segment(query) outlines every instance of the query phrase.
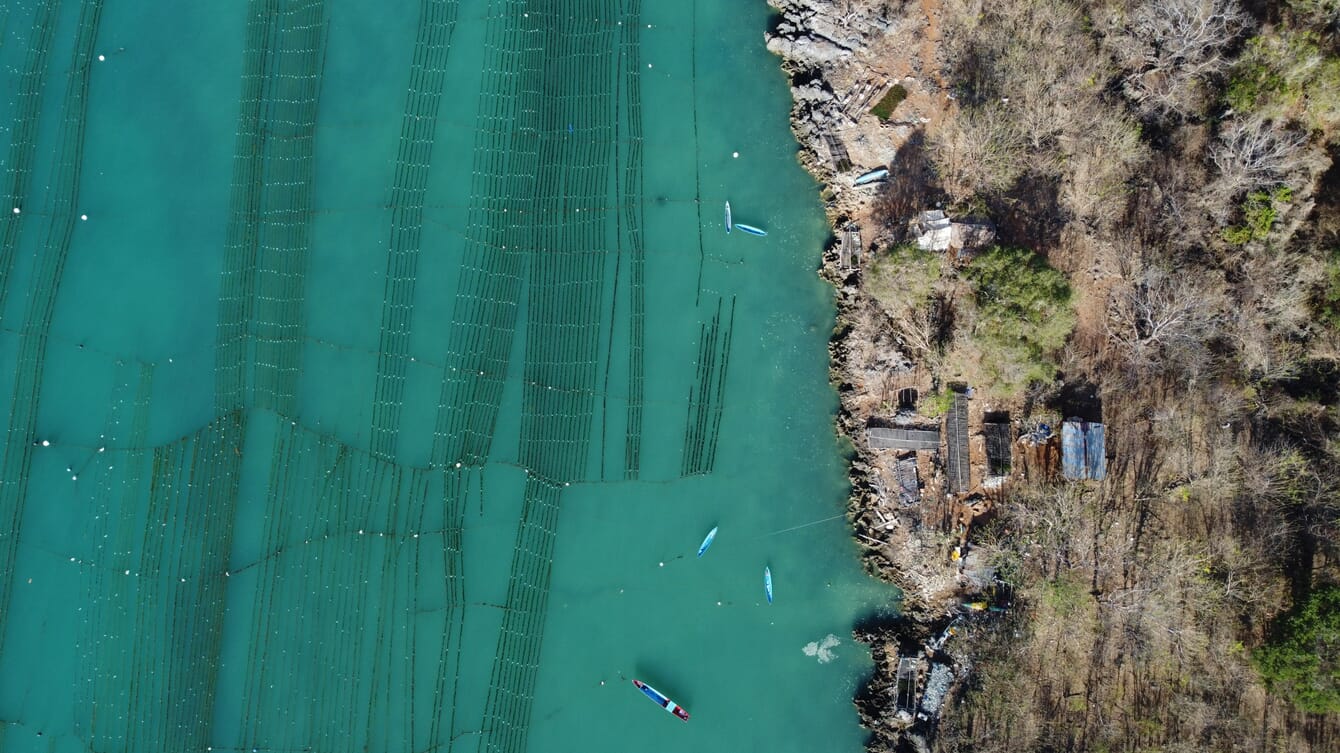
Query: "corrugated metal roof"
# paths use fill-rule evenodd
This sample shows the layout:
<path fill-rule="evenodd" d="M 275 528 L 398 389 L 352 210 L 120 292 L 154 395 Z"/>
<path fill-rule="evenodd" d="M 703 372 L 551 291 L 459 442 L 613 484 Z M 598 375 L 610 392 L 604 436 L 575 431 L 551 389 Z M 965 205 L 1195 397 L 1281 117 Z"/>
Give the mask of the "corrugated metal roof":
<path fill-rule="evenodd" d="M 946 472 L 948 476 L 950 491 L 957 493 L 963 493 L 969 491 L 970 477 L 970 461 L 968 441 L 968 396 L 963 392 L 954 392 L 952 407 L 946 416 L 947 451 L 946 462 Z"/>
<path fill-rule="evenodd" d="M 899 486 L 899 495 L 902 502 L 908 505 L 913 505 L 920 501 L 920 487 L 917 469 L 917 461 L 915 456 L 908 456 L 898 460 L 895 466 L 896 475 Z"/>
<path fill-rule="evenodd" d="M 940 444 L 940 434 L 938 430 L 871 427 L 866 429 L 869 446 L 873 449 L 888 449 L 905 450 L 938 449 Z"/>
<path fill-rule="evenodd" d="M 1068 420 L 1062 424 L 1062 473 L 1065 478 L 1075 480 L 1102 480 L 1106 473 L 1105 438 L 1105 428 L 1103 424 L 1074 420 Z"/>

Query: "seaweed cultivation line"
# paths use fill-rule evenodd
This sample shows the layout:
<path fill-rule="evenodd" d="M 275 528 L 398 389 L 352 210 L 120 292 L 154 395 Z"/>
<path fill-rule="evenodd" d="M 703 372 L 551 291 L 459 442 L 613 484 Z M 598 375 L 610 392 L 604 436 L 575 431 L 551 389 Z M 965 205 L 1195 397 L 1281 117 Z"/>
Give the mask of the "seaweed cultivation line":
<path fill-rule="evenodd" d="M 615 11 L 628 25 L 636 26 L 635 7 L 589 0 L 569 8 L 574 15 L 524 29 L 543 53 L 535 67 L 521 69 L 532 76 L 544 106 L 537 114 L 539 158 L 534 167 L 534 213 L 525 218 L 532 225 L 519 227 L 530 239 L 527 281 L 524 380 L 519 460 L 529 469 L 514 547 L 509 585 L 482 724 L 484 750 L 514 753 L 525 750 L 549 591 L 550 571 L 563 487 L 587 472 L 596 386 L 600 373 L 601 315 L 606 283 L 616 267 L 618 248 L 607 249 L 609 224 L 619 218 L 599 210 L 621 191 L 613 146 L 619 125 L 614 112 L 624 88 L 617 82 L 627 73 L 628 40 L 608 25 L 587 23 Z M 563 123 L 584 123 L 582 139 L 561 136 Z M 567 249 L 604 249 L 608 254 L 570 254 Z M 615 244 L 624 242 L 616 223 Z M 553 219 L 572 209 L 567 221 Z M 542 383 L 560 387 L 554 390 L 537 388 Z M 539 3 L 541 16 L 548 4 Z"/>
<path fill-rule="evenodd" d="M 701 326 L 696 376 L 689 394 L 681 473 L 685 476 L 708 474 L 714 469 L 716 447 L 723 410 L 725 382 L 728 368 L 735 310 L 735 299 L 732 295 L 728 312 L 724 310 L 722 298 L 717 300 L 717 309 L 710 322 Z"/>
<path fill-rule="evenodd" d="M 701 187 L 701 164 L 699 132 L 697 114 L 697 0 L 690 0 L 691 12 L 692 41 L 690 50 L 691 90 L 690 112 L 693 124 L 694 144 L 695 195 L 697 199 L 695 206 L 699 260 L 695 302 L 695 306 L 701 305 L 702 280 L 705 263 L 705 251 L 702 234 L 703 225 L 701 209 L 702 192 Z"/>
<path fill-rule="evenodd" d="M 537 76 L 544 51 L 521 26 L 528 4 L 519 0 L 492 0 L 484 40 L 486 61 L 479 102 L 479 121 L 474 148 L 468 228 L 449 336 L 448 356 L 438 408 L 432 455 L 434 465 L 479 466 L 487 459 L 514 333 L 522 273 L 522 252 L 529 239 L 516 224 L 532 208 L 538 135 L 535 104 L 542 97 Z"/>
<path fill-rule="evenodd" d="M 619 78 L 622 88 L 619 103 L 626 122 L 621 119 L 620 124 L 626 129 L 628 149 L 624 151 L 618 168 L 624 173 L 620 198 L 625 209 L 621 239 L 626 238 L 629 260 L 629 335 L 628 398 L 626 410 L 625 478 L 631 480 L 639 478 L 641 463 L 641 442 L 645 394 L 645 253 L 642 234 L 643 173 L 642 168 L 643 151 L 641 97 L 641 58 L 639 52 L 640 0 L 630 0 L 623 16 L 619 55 L 623 65 Z"/>
<path fill-rule="evenodd" d="M 73 212 L 78 196 L 86 120 L 89 71 L 102 5 L 101 0 L 84 0 L 80 7 L 75 44 L 68 73 L 60 123 L 60 137 L 51 189 L 49 221 L 29 293 L 24 325 L 19 341 L 19 349 L 0 473 L 0 643 L 4 640 L 14 582 L 14 568 L 24 507 L 28 492 L 30 463 L 45 362 L 48 335 L 75 220 Z M 36 40 L 49 43 L 49 36 Z"/>
<path fill-rule="evenodd" d="M 456 0 L 425 0 L 422 4 L 405 105 L 391 197 L 392 223 L 388 254 L 376 382 L 373 400 L 372 453 L 383 460 L 394 460 L 409 354 L 409 343 L 427 183 L 444 80 L 446 62 L 458 6 Z"/>
<path fill-rule="evenodd" d="M 647 342 L 641 0 L 489 0 L 482 30 L 483 60 L 463 232 L 443 244 L 459 265 L 450 320 L 434 351 L 411 358 L 415 327 L 427 328 L 420 282 L 430 170 L 443 124 L 438 115 L 451 81 L 460 0 L 420 0 L 391 171 L 388 240 L 376 347 L 339 346 L 374 364 L 371 416 L 360 415 L 353 430 L 371 428 L 366 449 L 337 439 L 348 423 L 304 425 L 300 406 L 325 418 L 322 387 L 298 394 L 304 354 L 344 359 L 312 348 L 306 317 L 313 234 L 316 199 L 317 130 L 330 25 L 324 0 L 248 0 L 214 337 L 213 419 L 197 430 L 159 424 L 171 412 L 153 398 L 178 391 L 181 373 L 130 357 L 110 370 L 111 406 L 97 450 L 63 443 L 89 459 L 71 461 L 71 510 L 82 517 L 70 552 L 40 545 L 77 575 L 84 613 L 76 617 L 72 733 L 90 750 L 267 750 L 271 751 L 448 750 L 463 736 L 476 736 L 479 750 L 524 753 L 531 724 L 563 495 L 573 483 L 603 479 L 607 453 L 614 482 L 642 478 Z M 82 0 L 46 211 L 1 217 L 0 288 L 12 285 L 14 261 L 45 218 L 23 324 L 0 482 L 4 578 L 0 630 L 9 612 L 47 345 L 79 195 L 89 70 L 103 2 Z M 464 506 L 496 501 L 483 492 L 486 466 L 524 472 L 507 576 L 506 593 L 465 598 Z M 735 299 L 720 297 L 701 334 L 683 447 L 682 476 L 710 473 L 714 465 L 733 330 Z M 39 2 L 20 85 L 6 186 L 16 206 L 30 199 L 40 124 L 52 40 L 65 27 L 57 0 Z M 409 361 L 441 371 L 428 465 L 399 462 L 410 420 Z M 492 660 L 465 661 L 466 607 L 473 604 L 499 623 Z M 521 399 L 515 438 L 497 430 L 505 390 Z M 457 697 L 476 692 L 488 664 L 482 709 Z M 515 460 L 495 451 L 495 440 L 517 442 Z M 699 227 L 699 300 L 704 255 Z"/>
<path fill-rule="evenodd" d="M 75 689 L 78 700 L 75 732 L 93 750 L 198 750 L 210 745 L 226 590 L 224 575 L 232 539 L 232 501 L 237 487 L 220 478 L 215 466 L 240 440 L 236 416 L 226 416 L 187 439 L 154 449 L 127 452 L 113 464 L 96 464 L 92 508 L 95 545 L 89 559 L 72 563 L 86 571 L 89 618 L 84 624 L 81 680 Z M 142 447 L 146 442 L 153 370 L 141 366 L 133 383 L 135 396 L 127 441 Z M 119 418 L 109 428 L 109 440 L 119 440 Z M 170 713 L 157 713 L 170 698 Z"/>
<path fill-rule="evenodd" d="M 304 328 L 302 311 L 309 239 L 315 122 L 321 80 L 325 35 L 324 6 L 321 0 L 283 3 L 278 0 L 252 0 L 234 161 L 232 195 L 216 342 L 216 403 L 221 411 L 256 405 L 294 416 Z"/>
<path fill-rule="evenodd" d="M 12 213 L 11 209 L 25 207 L 30 185 L 43 92 L 46 86 L 49 53 L 54 32 L 57 1 L 45 0 L 38 7 L 27 52 L 24 71 L 20 76 L 15 97 L 17 106 L 6 164 L 5 199 L 0 211 L 0 321 L 3 321 L 17 246 L 24 222 L 23 213 Z"/>

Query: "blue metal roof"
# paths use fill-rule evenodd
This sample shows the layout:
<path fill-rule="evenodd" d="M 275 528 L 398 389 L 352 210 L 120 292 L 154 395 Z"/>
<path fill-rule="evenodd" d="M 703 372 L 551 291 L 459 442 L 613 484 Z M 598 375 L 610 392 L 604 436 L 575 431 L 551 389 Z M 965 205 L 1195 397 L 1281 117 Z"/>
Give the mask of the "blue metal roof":
<path fill-rule="evenodd" d="M 1105 428 L 1103 424 L 1069 419 L 1062 424 L 1062 473 L 1065 478 L 1075 480 L 1089 479 L 1094 480 L 1102 480 L 1106 476 Z"/>

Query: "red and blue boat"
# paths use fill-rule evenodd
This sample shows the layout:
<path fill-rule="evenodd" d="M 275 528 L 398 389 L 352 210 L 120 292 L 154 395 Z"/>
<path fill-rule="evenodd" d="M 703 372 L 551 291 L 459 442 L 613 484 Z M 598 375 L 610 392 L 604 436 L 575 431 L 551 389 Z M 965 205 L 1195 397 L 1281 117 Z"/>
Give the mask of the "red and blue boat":
<path fill-rule="evenodd" d="M 655 689 L 639 680 L 633 678 L 632 682 L 637 687 L 649 698 L 666 710 L 685 722 L 689 721 L 689 713 Z"/>

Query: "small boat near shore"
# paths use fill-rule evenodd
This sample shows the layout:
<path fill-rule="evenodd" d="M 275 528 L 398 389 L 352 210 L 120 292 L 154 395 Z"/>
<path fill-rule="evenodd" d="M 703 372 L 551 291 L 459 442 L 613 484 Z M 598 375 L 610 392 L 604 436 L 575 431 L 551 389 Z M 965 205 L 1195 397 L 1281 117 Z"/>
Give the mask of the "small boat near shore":
<path fill-rule="evenodd" d="M 773 596 L 774 598 L 772 577 L 769 566 L 765 566 L 764 577 L 764 584 L 767 600 L 769 604 L 773 603 Z"/>
<path fill-rule="evenodd" d="M 649 698 L 655 702 L 667 711 L 685 722 L 689 721 L 689 713 L 657 690 L 637 679 L 633 679 L 632 682 L 637 687 Z"/>
<path fill-rule="evenodd" d="M 877 169 L 869 171 L 857 177 L 853 182 L 853 186 L 859 186 L 868 184 L 887 179 L 889 175 L 889 171 L 885 168 L 877 168 Z"/>
<path fill-rule="evenodd" d="M 718 527 L 713 527 L 708 533 L 702 542 L 697 552 L 697 556 L 700 557 L 706 552 L 713 542 L 718 530 Z"/>
<path fill-rule="evenodd" d="M 724 210 L 724 221 L 726 232 L 731 233 L 733 228 L 731 208 L 729 201 L 726 200 Z"/>
<path fill-rule="evenodd" d="M 758 236 L 766 236 L 767 232 L 759 228 L 741 223 L 735 223 L 734 226 L 746 233 Z"/>

